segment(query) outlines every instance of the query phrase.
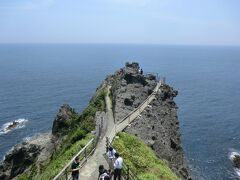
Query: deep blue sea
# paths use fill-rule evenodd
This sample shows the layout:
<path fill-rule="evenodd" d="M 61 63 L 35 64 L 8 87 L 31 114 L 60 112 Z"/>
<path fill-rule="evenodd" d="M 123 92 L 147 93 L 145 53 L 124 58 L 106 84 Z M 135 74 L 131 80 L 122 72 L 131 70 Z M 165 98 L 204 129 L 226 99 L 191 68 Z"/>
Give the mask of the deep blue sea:
<path fill-rule="evenodd" d="M 51 128 L 55 116 L 61 104 L 68 103 L 78 111 L 82 111 L 105 76 L 124 66 L 125 62 L 138 61 L 145 72 L 154 72 L 166 77 L 166 82 L 180 92 L 176 100 L 179 108 L 178 112 L 181 129 L 183 146 L 189 164 L 196 179 L 237 179 L 229 158 L 229 153 L 233 151 L 240 151 L 240 47 L 188 46 L 139 45 L 126 45 L 52 44 L 0 44 L 0 51 L 0 155 L 1 159 L 12 146 L 37 133 L 48 132 Z M 14 120 L 19 121 L 21 125 L 15 130 L 3 133 L 6 124 Z"/>

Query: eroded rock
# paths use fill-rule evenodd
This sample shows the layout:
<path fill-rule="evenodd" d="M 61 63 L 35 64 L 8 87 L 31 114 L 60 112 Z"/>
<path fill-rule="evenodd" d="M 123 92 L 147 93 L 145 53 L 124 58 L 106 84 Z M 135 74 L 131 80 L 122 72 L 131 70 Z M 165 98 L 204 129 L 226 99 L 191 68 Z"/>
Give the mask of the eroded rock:
<path fill-rule="evenodd" d="M 234 167 L 239 168 L 240 168 L 240 155 L 234 155 L 233 162 Z"/>
<path fill-rule="evenodd" d="M 54 120 L 52 128 L 52 134 L 56 136 L 60 136 L 65 133 L 65 131 L 69 128 L 69 124 L 74 114 L 76 114 L 76 113 L 73 108 L 72 108 L 67 104 L 65 104 L 61 106 L 58 113 L 57 114 Z"/>
<path fill-rule="evenodd" d="M 1 162 L 0 169 L 0 179 L 3 180 L 8 180 L 12 179 L 26 170 L 33 164 L 43 162 L 47 160 L 51 155 L 54 150 L 54 143 L 53 143 L 51 134 L 47 133 L 49 134 L 44 134 L 38 135 L 34 137 L 29 141 L 28 142 L 24 142 L 13 147 L 13 149 L 8 152 L 5 157 L 3 162 Z"/>

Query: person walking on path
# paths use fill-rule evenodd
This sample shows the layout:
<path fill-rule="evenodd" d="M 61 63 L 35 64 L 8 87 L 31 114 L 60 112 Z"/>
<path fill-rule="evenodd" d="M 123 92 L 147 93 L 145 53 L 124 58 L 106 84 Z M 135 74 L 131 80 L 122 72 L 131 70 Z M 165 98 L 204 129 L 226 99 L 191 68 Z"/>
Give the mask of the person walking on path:
<path fill-rule="evenodd" d="M 109 172 L 105 169 L 103 165 L 100 165 L 99 168 L 99 173 L 98 180 L 110 180 L 111 179 L 110 176 Z"/>
<path fill-rule="evenodd" d="M 109 152 L 108 150 L 107 154 L 108 159 L 109 167 L 112 171 L 114 168 L 113 164 L 114 164 L 116 150 L 114 148 L 110 147 L 109 148 Z"/>
<path fill-rule="evenodd" d="M 72 175 L 72 179 L 74 180 L 78 180 L 79 178 L 79 172 L 80 166 L 79 161 L 79 157 L 76 157 L 72 164 L 71 169 Z"/>
<path fill-rule="evenodd" d="M 121 157 L 120 156 L 118 153 L 115 153 L 116 161 L 115 159 L 114 166 L 114 180 L 121 180 L 121 172 L 123 165 L 123 158 Z"/>

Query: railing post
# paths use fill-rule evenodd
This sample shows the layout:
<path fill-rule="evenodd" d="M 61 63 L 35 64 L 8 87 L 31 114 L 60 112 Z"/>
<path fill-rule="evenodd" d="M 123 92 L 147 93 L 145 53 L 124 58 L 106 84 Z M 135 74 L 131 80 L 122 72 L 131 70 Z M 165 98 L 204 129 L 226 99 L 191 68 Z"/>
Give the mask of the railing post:
<path fill-rule="evenodd" d="M 110 138 L 106 137 L 106 152 L 108 152 L 109 146 L 109 139 Z"/>
<path fill-rule="evenodd" d="M 100 123 L 98 128 L 99 128 L 98 140 L 99 140 L 102 132 L 101 124 Z"/>
<path fill-rule="evenodd" d="M 127 180 L 130 180 L 130 170 L 127 166 Z"/>
<path fill-rule="evenodd" d="M 65 170 L 65 179 L 68 180 L 68 176 L 67 167 Z"/>
<path fill-rule="evenodd" d="M 84 150 L 84 155 L 86 161 L 87 158 L 87 145 L 86 148 Z"/>
<path fill-rule="evenodd" d="M 95 147 L 95 139 L 93 139 L 92 144 L 92 149 L 96 148 Z"/>
<path fill-rule="evenodd" d="M 103 117 L 101 117 L 101 129 L 103 126 Z"/>

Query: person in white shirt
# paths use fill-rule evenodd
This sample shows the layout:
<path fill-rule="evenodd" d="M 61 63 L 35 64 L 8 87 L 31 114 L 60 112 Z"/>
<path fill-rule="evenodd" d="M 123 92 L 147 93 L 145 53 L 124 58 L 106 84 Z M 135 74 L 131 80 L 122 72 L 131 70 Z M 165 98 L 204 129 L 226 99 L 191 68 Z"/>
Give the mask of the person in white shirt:
<path fill-rule="evenodd" d="M 113 170 L 114 166 L 113 168 L 113 162 L 114 164 L 116 150 L 111 147 L 109 147 L 109 151 L 107 153 L 108 158 L 109 168 Z"/>
<path fill-rule="evenodd" d="M 116 159 L 114 163 L 114 180 L 118 180 L 116 179 L 120 180 L 121 178 L 121 172 L 123 165 L 123 158 L 118 155 L 120 154 L 116 153 L 115 152 L 115 157 Z"/>

